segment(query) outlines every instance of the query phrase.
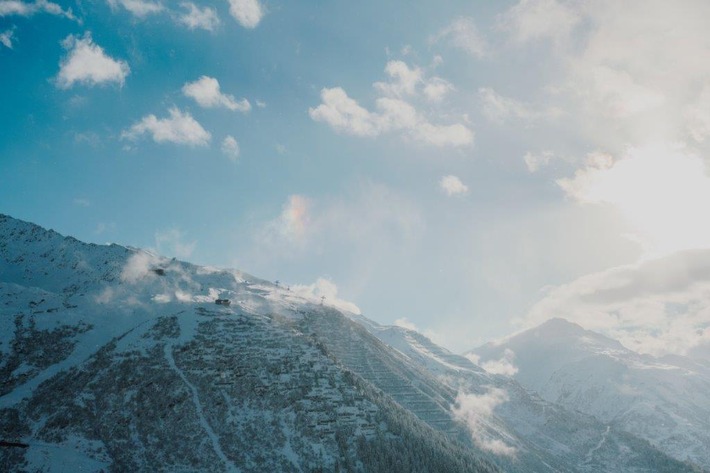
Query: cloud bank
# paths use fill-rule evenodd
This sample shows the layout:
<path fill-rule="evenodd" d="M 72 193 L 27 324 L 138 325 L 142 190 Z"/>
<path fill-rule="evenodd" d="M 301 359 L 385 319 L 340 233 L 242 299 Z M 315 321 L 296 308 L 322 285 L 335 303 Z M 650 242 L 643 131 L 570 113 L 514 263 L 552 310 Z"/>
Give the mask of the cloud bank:
<path fill-rule="evenodd" d="M 600 332 L 619 341 L 632 350 L 655 355 L 676 354 L 687 355 L 699 350 L 710 353 L 710 249 L 698 249 L 678 252 L 661 258 L 647 260 L 637 264 L 617 267 L 581 277 L 570 283 L 550 288 L 542 299 L 534 305 L 522 322 L 525 327 L 531 327 L 551 318 L 561 317 L 577 323 L 588 329 Z"/>

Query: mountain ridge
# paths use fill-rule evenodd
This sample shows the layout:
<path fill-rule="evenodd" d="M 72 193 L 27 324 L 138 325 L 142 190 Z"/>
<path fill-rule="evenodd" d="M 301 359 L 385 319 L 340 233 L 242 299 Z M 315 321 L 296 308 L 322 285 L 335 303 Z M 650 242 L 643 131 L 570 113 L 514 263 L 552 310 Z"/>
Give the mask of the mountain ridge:
<path fill-rule="evenodd" d="M 0 370 L 7 382 L 0 396 L 0 431 L 31 445 L 25 452 L 0 448 L 0 466 L 10 470 L 74 471 L 78 465 L 88 470 L 311 471 L 590 471 L 631 468 L 640 471 L 690 471 L 690 467 L 669 458 L 638 439 L 548 403 L 531 395 L 516 383 L 484 372 L 463 357 L 451 354 L 419 334 L 391 328 L 296 295 L 284 288 L 239 271 L 202 267 L 116 245 L 89 245 L 7 216 L 0 216 L 0 355 Z M 215 299 L 231 299 L 231 306 L 216 305 Z M 492 398 L 497 404 L 482 410 Z"/>
<path fill-rule="evenodd" d="M 482 364 L 502 358 L 511 359 L 516 371 L 512 376 L 525 387 L 538 393 L 546 400 L 593 416 L 601 421 L 645 439 L 674 458 L 690 461 L 710 470 L 710 455 L 705 447 L 710 443 L 710 372 L 703 363 L 676 355 L 659 358 L 634 352 L 612 339 L 562 319 L 556 319 L 498 341 L 480 346 L 472 351 Z"/>

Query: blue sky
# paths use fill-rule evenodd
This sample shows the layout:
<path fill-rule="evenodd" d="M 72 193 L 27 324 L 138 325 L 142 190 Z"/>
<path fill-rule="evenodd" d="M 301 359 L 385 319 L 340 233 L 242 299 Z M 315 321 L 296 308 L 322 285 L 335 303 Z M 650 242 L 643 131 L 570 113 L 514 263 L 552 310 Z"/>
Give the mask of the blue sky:
<path fill-rule="evenodd" d="M 701 265 L 699 280 L 686 277 L 710 245 L 710 183 L 706 169 L 710 120 L 710 37 L 702 21 L 710 12 L 706 2 L 525 0 L 502 2 L 292 2 L 245 0 L 170 2 L 155 0 L 0 1 L 0 211 L 94 243 L 114 242 L 147 248 L 201 264 L 238 268 L 267 279 L 284 281 L 333 301 L 353 301 L 366 316 L 382 323 L 412 325 L 453 350 L 463 350 L 553 316 L 565 316 L 616 337 L 642 352 L 662 353 L 704 349 L 710 341 L 710 311 L 703 302 L 710 289 Z"/>

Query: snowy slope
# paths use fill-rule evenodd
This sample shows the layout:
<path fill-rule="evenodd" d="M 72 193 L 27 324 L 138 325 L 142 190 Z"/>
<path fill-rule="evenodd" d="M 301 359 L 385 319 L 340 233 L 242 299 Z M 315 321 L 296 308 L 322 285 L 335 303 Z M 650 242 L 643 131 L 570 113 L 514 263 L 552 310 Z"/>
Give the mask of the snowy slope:
<path fill-rule="evenodd" d="M 338 471 L 495 471 L 494 463 L 509 471 L 685 471 L 685 466 L 674 462 L 634 437 L 608 429 L 592 418 L 576 415 L 531 396 L 511 380 L 488 375 L 464 358 L 452 355 L 416 333 L 378 326 L 371 321 L 302 299 L 285 289 L 240 272 L 201 267 L 121 246 L 91 245 L 0 215 L 0 431 L 4 440 L 28 443 L 29 449 L 0 448 L 0 471 Z M 219 297 L 233 301 L 229 308 L 213 303 Z M 486 400 L 492 395 L 501 397 L 492 405 Z"/>
<path fill-rule="evenodd" d="M 482 363 L 504 357 L 507 349 L 514 353 L 514 364 L 519 370 L 513 377 L 524 386 L 537 392 L 544 399 L 594 416 L 603 422 L 646 439 L 661 450 L 678 459 L 691 461 L 710 470 L 710 452 L 707 447 L 710 443 L 710 371 L 706 365 L 687 358 L 675 356 L 661 359 L 635 353 L 613 340 L 562 319 L 553 319 L 538 327 L 508 338 L 498 343 L 485 345 L 473 351 Z"/>
<path fill-rule="evenodd" d="M 0 448 L 0 471 L 207 471 L 495 471 L 470 449 L 450 441 L 353 373 L 343 370 L 303 322 L 305 317 L 320 313 L 324 317 L 345 317 L 289 295 L 285 290 L 242 273 L 203 268 L 118 246 L 88 245 L 0 215 L 0 371 L 3 381 L 0 396 L 0 431 L 4 440 L 29 444 L 28 449 Z M 216 298 L 232 299 L 229 308 L 214 304 Z"/>
<path fill-rule="evenodd" d="M 487 373 L 465 357 L 451 353 L 417 332 L 400 327 L 382 326 L 361 316 L 350 314 L 351 318 L 359 323 L 425 373 L 419 375 L 419 379 L 435 378 L 440 392 L 449 393 L 450 402 L 455 403 L 459 396 L 467 395 L 477 402 L 484 404 L 491 402 L 494 393 L 502 395 L 504 401 L 498 404 L 491 415 L 485 415 L 479 410 L 473 409 L 476 416 L 474 444 L 499 453 L 494 460 L 507 471 L 682 471 L 684 467 L 674 463 L 665 464 L 666 459 L 655 452 L 643 441 L 593 417 L 576 412 L 544 400 L 512 379 Z M 486 448 L 500 440 L 516 451 L 512 457 L 500 454 L 504 449 Z M 432 414 L 412 404 L 410 409 L 426 420 Z"/>

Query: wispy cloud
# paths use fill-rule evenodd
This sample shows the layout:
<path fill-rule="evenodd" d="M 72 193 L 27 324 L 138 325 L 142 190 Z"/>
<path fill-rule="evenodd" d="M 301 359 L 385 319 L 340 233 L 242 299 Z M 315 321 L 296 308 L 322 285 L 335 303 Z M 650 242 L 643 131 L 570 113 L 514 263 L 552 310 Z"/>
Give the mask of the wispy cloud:
<path fill-rule="evenodd" d="M 555 156 L 553 152 L 548 150 L 544 150 L 539 152 L 533 152 L 529 151 L 523 156 L 523 160 L 527 168 L 530 173 L 534 173 L 546 166 L 548 166 Z"/>
<path fill-rule="evenodd" d="M 177 107 L 169 108 L 169 117 L 160 119 L 152 114 L 144 117 L 122 133 L 121 138 L 126 139 L 135 140 L 147 133 L 152 136 L 153 140 L 158 143 L 168 142 L 191 146 L 207 146 L 211 139 L 211 134 L 202 127 L 189 113 L 180 111 Z"/>
<path fill-rule="evenodd" d="M 154 234 L 157 252 L 163 255 L 172 256 L 182 259 L 186 259 L 190 257 L 194 251 L 197 243 L 196 241 L 185 241 L 185 233 L 176 228 L 172 228 L 165 230 L 158 231 Z"/>
<path fill-rule="evenodd" d="M 228 0 L 230 8 L 229 9 L 230 13 L 239 24 L 246 28 L 251 29 L 255 28 L 261 21 L 265 14 L 264 8 L 258 0 Z"/>
<path fill-rule="evenodd" d="M 485 56 L 489 53 L 487 44 L 472 18 L 464 17 L 459 17 L 454 20 L 446 27 L 438 33 L 430 38 L 431 43 L 443 41 L 454 47 L 461 49 L 470 55 L 477 58 L 481 58 Z"/>
<path fill-rule="evenodd" d="M 478 93 L 482 107 L 482 111 L 485 117 L 492 122 L 499 124 L 504 124 L 516 120 L 524 123 L 527 125 L 537 120 L 548 118 L 554 118 L 562 115 L 562 111 L 558 107 L 537 108 L 530 104 L 503 95 L 497 92 L 493 88 L 487 87 L 479 88 Z"/>
<path fill-rule="evenodd" d="M 508 32 L 514 40 L 520 43 L 544 39 L 561 40 L 569 36 L 572 31 L 581 21 L 582 15 L 580 11 L 574 8 L 574 2 L 563 2 L 556 0 L 522 0 L 499 17 L 499 27 Z"/>
<path fill-rule="evenodd" d="M 513 350 L 506 348 L 502 357 L 498 360 L 490 360 L 480 364 L 481 367 L 490 373 L 508 376 L 513 376 L 518 372 L 518 368 L 514 365 L 515 358 L 515 354 Z"/>
<path fill-rule="evenodd" d="M 1 44 L 10 49 L 13 49 L 13 42 L 15 39 L 14 33 L 14 29 L 8 29 L 0 34 L 0 44 Z"/>
<path fill-rule="evenodd" d="M 209 7 L 200 8 L 192 2 L 181 2 L 180 5 L 185 11 L 177 16 L 178 22 L 184 25 L 190 30 L 201 29 L 209 31 L 213 31 L 219 26 L 220 22 L 216 9 Z"/>
<path fill-rule="evenodd" d="M 507 392 L 499 388 L 489 387 L 486 393 L 480 394 L 467 394 L 462 391 L 458 393 L 454 404 L 451 409 L 454 418 L 467 426 L 475 444 L 480 448 L 498 455 L 509 456 L 514 456 L 517 450 L 500 439 L 492 438 L 485 426 L 493 415 L 496 407 L 508 401 Z"/>
<path fill-rule="evenodd" d="M 224 138 L 221 145 L 221 149 L 222 153 L 226 155 L 231 161 L 236 161 L 240 154 L 240 148 L 238 142 L 233 136 L 229 135 Z"/>
<path fill-rule="evenodd" d="M 22 16 L 27 17 L 32 16 L 38 13 L 45 13 L 65 17 L 69 19 L 77 20 L 70 9 L 64 10 L 58 4 L 45 0 L 37 0 L 33 2 L 25 2 L 17 0 L 4 0 L 0 2 L 0 17 L 9 16 Z"/>
<path fill-rule="evenodd" d="M 162 3 L 158 1 L 142 0 L 107 0 L 112 9 L 116 9 L 120 6 L 135 16 L 142 19 L 150 15 L 163 12 L 165 8 Z"/>
<path fill-rule="evenodd" d="M 451 175 L 446 175 L 441 178 L 439 182 L 439 186 L 441 190 L 449 196 L 460 195 L 468 193 L 468 188 L 457 176 Z"/>
<path fill-rule="evenodd" d="M 59 88 L 67 89 L 78 83 L 83 85 L 92 86 L 115 83 L 122 87 L 130 71 L 128 64 L 124 61 L 111 58 L 104 52 L 103 48 L 93 42 L 91 34 L 87 32 L 82 38 L 70 35 L 62 41 L 62 45 L 67 51 L 67 55 L 60 63 L 60 69 L 55 82 Z"/>
<path fill-rule="evenodd" d="M 684 111 L 684 116 L 689 135 L 697 142 L 701 143 L 705 141 L 710 134 L 710 83 L 704 85 L 697 99 L 687 105 Z"/>
<path fill-rule="evenodd" d="M 184 95 L 193 99 L 201 106 L 207 108 L 215 108 L 222 107 L 234 111 L 249 112 L 251 109 L 251 105 L 248 100 L 244 99 L 237 101 L 234 96 L 222 93 L 220 89 L 220 85 L 217 79 L 206 76 L 201 76 L 197 81 L 186 83 L 182 89 Z"/>
<path fill-rule="evenodd" d="M 415 331 L 419 331 L 419 330 L 416 324 L 415 324 L 405 317 L 402 317 L 397 319 L 392 323 L 396 326 L 409 330 Z"/>
<path fill-rule="evenodd" d="M 318 278 L 315 283 L 308 285 L 294 285 L 290 286 L 290 291 L 297 295 L 318 303 L 321 302 L 326 305 L 334 307 L 338 309 L 356 314 L 361 314 L 359 307 L 353 303 L 339 298 L 338 295 L 338 288 L 336 284 L 330 280 L 325 278 Z"/>
<path fill-rule="evenodd" d="M 159 257 L 144 251 L 137 251 L 127 259 L 126 263 L 122 269 L 120 277 L 122 281 L 133 285 L 149 274 L 150 270 L 158 265 L 159 261 Z"/>

